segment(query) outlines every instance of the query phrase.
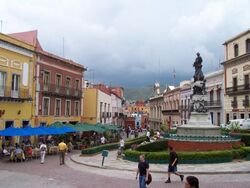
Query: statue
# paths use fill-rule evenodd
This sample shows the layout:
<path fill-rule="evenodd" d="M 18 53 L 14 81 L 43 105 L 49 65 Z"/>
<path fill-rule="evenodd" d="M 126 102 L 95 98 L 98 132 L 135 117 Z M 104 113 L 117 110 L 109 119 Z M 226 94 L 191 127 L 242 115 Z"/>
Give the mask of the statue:
<path fill-rule="evenodd" d="M 194 78 L 194 82 L 198 81 L 202 81 L 204 80 L 204 76 L 202 70 L 202 59 L 199 52 L 195 55 L 197 55 L 195 62 L 194 61 L 193 67 L 195 67 L 195 73 L 193 77 Z"/>
<path fill-rule="evenodd" d="M 204 76 L 202 70 L 202 59 L 199 53 L 198 51 L 196 59 L 193 65 L 194 68 L 195 66 L 195 73 L 193 77 L 194 78 L 193 89 L 192 101 L 191 106 L 191 110 L 192 112 L 205 113 L 207 112 L 207 108 L 206 103 L 207 99 L 206 92 L 206 81 L 204 78 Z"/>

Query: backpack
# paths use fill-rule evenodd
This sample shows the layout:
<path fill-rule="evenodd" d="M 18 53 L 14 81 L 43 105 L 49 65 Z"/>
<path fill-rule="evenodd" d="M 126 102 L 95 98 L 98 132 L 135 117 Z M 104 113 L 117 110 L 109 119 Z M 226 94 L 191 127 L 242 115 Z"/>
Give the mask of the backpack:
<path fill-rule="evenodd" d="M 148 179 L 146 183 L 148 186 L 152 181 L 152 176 L 149 172 L 148 177 Z"/>

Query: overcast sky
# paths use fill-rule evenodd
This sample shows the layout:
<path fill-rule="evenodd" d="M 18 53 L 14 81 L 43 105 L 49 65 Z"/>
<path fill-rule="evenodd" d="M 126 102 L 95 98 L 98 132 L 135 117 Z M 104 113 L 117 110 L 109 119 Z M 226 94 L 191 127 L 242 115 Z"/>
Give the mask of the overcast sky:
<path fill-rule="evenodd" d="M 120 85 L 126 87 L 133 87 L 153 85 L 156 80 L 160 81 L 161 85 L 173 84 L 173 69 L 176 73 L 176 83 L 184 79 L 190 79 L 194 72 L 192 67 L 195 57 L 195 53 L 199 51 L 203 59 L 203 71 L 207 72 L 219 69 L 219 62 L 224 59 L 222 42 L 250 28 L 250 0 L 244 0 L 155 0 L 33 0 L 0 0 L 0 20 L 2 20 L 2 33 L 9 33 L 33 30 L 38 30 L 39 39 L 44 49 L 59 55 L 63 56 L 63 37 L 64 39 L 64 56 L 88 67 L 86 78 L 92 81 L 105 83 L 109 85 Z"/>

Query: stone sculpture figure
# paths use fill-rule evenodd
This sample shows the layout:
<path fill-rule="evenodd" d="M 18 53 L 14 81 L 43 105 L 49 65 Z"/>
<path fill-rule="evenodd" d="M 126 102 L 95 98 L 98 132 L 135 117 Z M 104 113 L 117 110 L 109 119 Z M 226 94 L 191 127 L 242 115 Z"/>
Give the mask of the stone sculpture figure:
<path fill-rule="evenodd" d="M 199 52 L 195 55 L 197 55 L 195 62 L 194 61 L 193 67 L 195 67 L 195 73 L 193 77 L 194 78 L 194 82 L 198 81 L 202 81 L 204 80 L 204 76 L 202 70 L 202 59 Z"/>

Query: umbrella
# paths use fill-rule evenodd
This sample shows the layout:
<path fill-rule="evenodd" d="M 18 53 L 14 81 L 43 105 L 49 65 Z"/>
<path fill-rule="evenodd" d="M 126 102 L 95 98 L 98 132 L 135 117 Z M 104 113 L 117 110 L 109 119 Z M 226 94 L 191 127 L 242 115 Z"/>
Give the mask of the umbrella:
<path fill-rule="evenodd" d="M 10 127 L 9 127 L 5 129 L 1 131 L 0 130 L 0 135 L 3 136 L 28 136 L 29 134 L 29 133 L 20 128 Z"/>

